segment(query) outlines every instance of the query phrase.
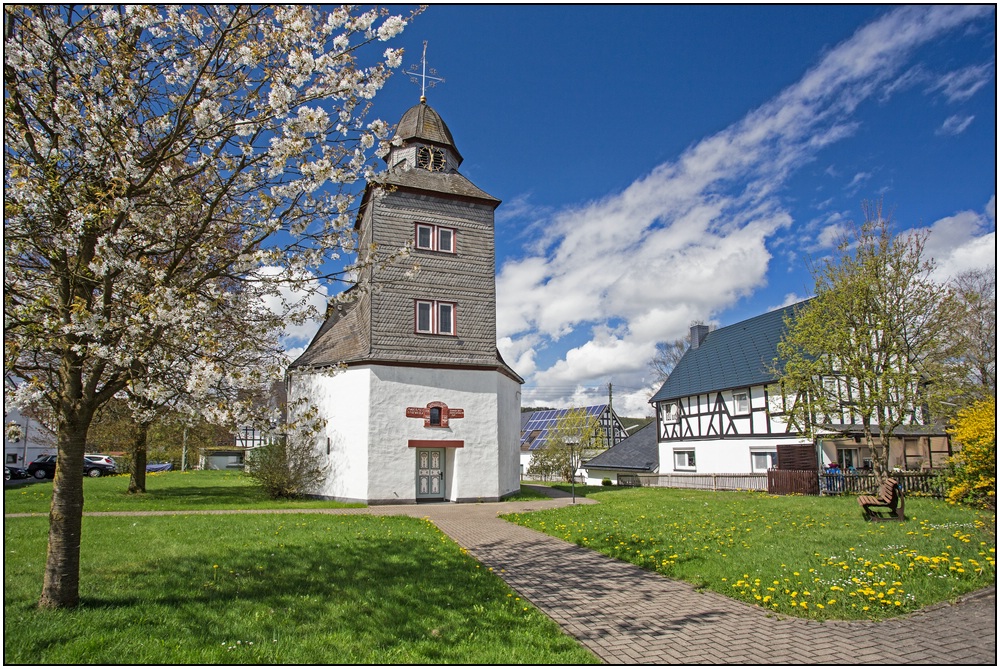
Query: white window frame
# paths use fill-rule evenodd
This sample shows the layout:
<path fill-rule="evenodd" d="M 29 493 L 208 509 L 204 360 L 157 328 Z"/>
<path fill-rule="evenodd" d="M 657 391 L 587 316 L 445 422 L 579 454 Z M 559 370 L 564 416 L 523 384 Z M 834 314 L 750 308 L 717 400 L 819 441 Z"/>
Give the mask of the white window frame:
<path fill-rule="evenodd" d="M 414 247 L 419 250 L 453 254 L 457 254 L 457 230 L 454 228 L 425 223 L 415 223 Z M 427 231 L 429 238 L 429 244 L 423 244 L 421 238 L 421 231 Z M 450 244 L 446 246 L 441 241 L 446 237 L 450 238 Z"/>
<path fill-rule="evenodd" d="M 733 393 L 734 415 L 745 415 L 750 413 L 750 396 L 749 392 L 742 391 Z"/>
<path fill-rule="evenodd" d="M 856 447 L 844 447 L 838 446 L 836 450 L 837 454 L 837 462 L 842 471 L 846 471 L 848 467 L 846 460 L 843 456 L 846 453 L 850 453 L 852 462 L 851 465 L 856 469 L 861 469 L 862 460 L 860 456 L 860 448 Z"/>
<path fill-rule="evenodd" d="M 675 449 L 673 452 L 673 463 L 675 471 L 696 471 L 695 449 Z M 682 465 L 678 456 L 684 456 Z"/>
<path fill-rule="evenodd" d="M 446 336 L 457 336 L 457 303 L 448 301 L 426 300 L 414 300 L 414 332 L 418 334 L 428 334 Z M 421 328 L 421 307 L 428 309 L 427 327 Z"/>
<path fill-rule="evenodd" d="M 756 473 L 765 473 L 770 468 L 777 466 L 777 449 L 762 449 L 751 449 L 751 472 Z M 761 456 L 764 455 L 770 456 L 769 459 L 769 466 L 762 469 L 758 468 L 755 461 L 755 456 Z"/>
<path fill-rule="evenodd" d="M 675 424 L 679 422 L 679 404 L 676 402 L 671 402 L 667 403 L 661 403 L 661 410 L 662 422 L 664 425 L 671 424 Z"/>

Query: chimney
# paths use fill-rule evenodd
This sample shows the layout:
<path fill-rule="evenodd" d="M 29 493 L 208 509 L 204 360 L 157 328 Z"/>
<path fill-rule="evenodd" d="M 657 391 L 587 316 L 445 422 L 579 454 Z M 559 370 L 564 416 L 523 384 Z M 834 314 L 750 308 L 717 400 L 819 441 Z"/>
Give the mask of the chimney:
<path fill-rule="evenodd" d="M 690 349 L 696 349 L 700 347 L 710 330 L 709 326 L 704 324 L 696 324 L 691 326 L 690 335 Z"/>

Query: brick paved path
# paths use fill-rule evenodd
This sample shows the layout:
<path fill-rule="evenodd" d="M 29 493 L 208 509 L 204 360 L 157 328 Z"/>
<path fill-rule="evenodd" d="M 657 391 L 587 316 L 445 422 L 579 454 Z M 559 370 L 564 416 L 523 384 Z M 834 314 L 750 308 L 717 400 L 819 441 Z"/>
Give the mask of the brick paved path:
<path fill-rule="evenodd" d="M 943 604 L 885 622 L 821 622 L 792 618 L 776 619 L 763 610 L 662 576 L 530 529 L 498 519 L 496 514 L 565 505 L 565 499 L 552 501 L 470 505 L 429 505 L 416 507 L 414 515 L 425 516 L 486 565 L 490 566 L 517 592 L 555 620 L 565 630 L 607 663 L 711 664 L 996 664 L 996 602 L 995 586 L 967 596 L 956 605 Z"/>
<path fill-rule="evenodd" d="M 679 582 L 544 534 L 500 520 L 498 514 L 564 506 L 571 501 L 566 497 L 548 500 L 486 504 L 431 504 L 332 510 L 288 510 L 282 512 L 405 515 L 426 518 L 500 576 L 521 596 L 534 604 L 606 663 L 709 664 L 996 664 L 996 586 L 971 593 L 953 605 L 945 602 L 887 622 L 823 622 L 773 617 L 764 610 Z M 88 513 L 87 515 L 165 515 L 173 512 Z M 577 503 L 594 503 L 590 499 L 578 498 Z M 235 513 L 227 510 L 195 513 Z"/>

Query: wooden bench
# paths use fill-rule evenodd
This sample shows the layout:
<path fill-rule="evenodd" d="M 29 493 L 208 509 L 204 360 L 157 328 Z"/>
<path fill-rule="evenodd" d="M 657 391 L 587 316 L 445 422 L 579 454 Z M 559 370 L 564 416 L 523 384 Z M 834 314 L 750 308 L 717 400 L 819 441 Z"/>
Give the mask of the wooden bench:
<path fill-rule="evenodd" d="M 887 478 L 876 496 L 864 495 L 857 497 L 858 502 L 862 507 L 865 518 L 870 521 L 883 521 L 887 520 L 904 521 L 905 517 L 904 512 L 905 502 L 903 493 L 898 484 L 897 479 Z M 875 509 L 886 509 L 889 515 L 886 515 Z"/>

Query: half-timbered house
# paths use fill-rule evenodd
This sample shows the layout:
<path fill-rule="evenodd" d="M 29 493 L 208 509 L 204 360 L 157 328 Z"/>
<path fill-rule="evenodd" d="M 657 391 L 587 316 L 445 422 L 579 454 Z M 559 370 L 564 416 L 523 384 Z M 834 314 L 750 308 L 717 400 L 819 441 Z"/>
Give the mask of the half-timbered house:
<path fill-rule="evenodd" d="M 385 174 L 366 186 L 356 224 L 361 248 L 413 248 L 409 260 L 366 268 L 360 282 L 373 287 L 352 301 L 330 307 L 328 317 L 305 352 L 289 368 L 289 399 L 306 398 L 320 410 L 326 424 L 315 445 L 328 464 L 327 478 L 315 495 L 326 498 L 381 504 L 436 500 L 461 501 L 498 500 L 519 490 L 519 430 L 521 378 L 502 360 L 496 346 L 494 211 L 501 202 L 477 187 L 457 171 L 463 160 L 444 121 L 423 99 L 399 121 Z"/>
<path fill-rule="evenodd" d="M 783 395 L 772 367 L 785 326 L 785 318 L 792 316 L 799 303 L 709 332 L 706 326 L 691 327 L 691 346 L 650 402 L 655 405 L 661 472 L 734 473 L 766 472 L 770 468 L 817 468 L 837 461 L 844 469 L 870 467 L 872 455 L 860 437 L 860 428 L 847 408 L 841 415 L 819 417 L 811 435 L 799 430 L 789 420 L 790 403 L 799 399 Z M 889 466 L 904 469 L 924 469 L 941 466 L 950 452 L 950 441 L 941 426 L 910 423 L 895 430 L 890 446 Z"/>

